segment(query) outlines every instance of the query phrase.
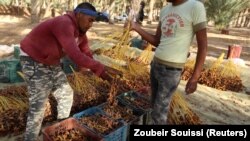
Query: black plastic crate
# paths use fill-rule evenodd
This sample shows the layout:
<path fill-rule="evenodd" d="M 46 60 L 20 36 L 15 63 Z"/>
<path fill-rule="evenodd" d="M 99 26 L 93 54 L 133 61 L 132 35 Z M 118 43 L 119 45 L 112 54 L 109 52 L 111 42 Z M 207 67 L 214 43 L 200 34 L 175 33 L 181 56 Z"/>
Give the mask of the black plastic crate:
<path fill-rule="evenodd" d="M 143 119 L 143 124 L 148 124 L 150 119 L 150 115 L 152 111 L 151 105 L 150 101 L 146 98 L 133 91 L 130 91 L 122 94 L 117 97 L 120 103 L 121 102 L 123 104 L 128 106 L 135 110 L 140 111 L 140 110 L 144 112 Z"/>

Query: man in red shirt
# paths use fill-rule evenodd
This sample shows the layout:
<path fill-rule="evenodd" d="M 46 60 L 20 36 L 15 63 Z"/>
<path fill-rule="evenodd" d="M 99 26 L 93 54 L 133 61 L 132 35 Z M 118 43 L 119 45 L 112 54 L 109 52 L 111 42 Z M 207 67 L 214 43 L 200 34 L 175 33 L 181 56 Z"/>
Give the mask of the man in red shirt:
<path fill-rule="evenodd" d="M 93 23 L 98 15 L 95 8 L 89 3 L 82 3 L 77 6 L 75 10 L 64 15 L 43 22 L 34 28 L 21 42 L 21 52 L 20 57 L 23 73 L 25 74 L 25 78 L 28 85 L 29 101 L 29 109 L 27 122 L 25 136 L 25 141 L 36 141 L 40 131 L 45 109 L 45 105 L 49 94 L 52 92 L 58 103 L 58 119 L 63 119 L 69 117 L 71 108 L 73 101 L 73 91 L 68 82 L 65 74 L 60 65 L 60 59 L 66 55 L 76 64 L 81 68 L 87 68 L 94 72 L 98 76 L 107 80 L 112 80 L 108 73 L 115 74 L 120 72 L 103 65 L 99 62 L 94 60 L 88 45 L 88 41 L 86 33 Z"/>

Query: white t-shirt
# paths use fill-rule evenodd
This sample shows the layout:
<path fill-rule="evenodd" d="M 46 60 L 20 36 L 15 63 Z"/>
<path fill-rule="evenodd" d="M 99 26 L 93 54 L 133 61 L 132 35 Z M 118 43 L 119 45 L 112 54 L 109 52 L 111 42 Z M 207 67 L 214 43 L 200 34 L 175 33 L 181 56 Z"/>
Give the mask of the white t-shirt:
<path fill-rule="evenodd" d="M 174 6 L 171 3 L 169 4 L 161 10 L 160 16 L 161 28 L 161 36 L 160 43 L 155 52 L 155 57 L 162 60 L 167 62 L 178 63 L 185 63 L 187 59 L 187 55 L 195 33 L 195 29 L 197 32 L 198 30 L 206 28 L 206 12 L 203 3 L 195 0 L 188 0 L 180 5 Z"/>

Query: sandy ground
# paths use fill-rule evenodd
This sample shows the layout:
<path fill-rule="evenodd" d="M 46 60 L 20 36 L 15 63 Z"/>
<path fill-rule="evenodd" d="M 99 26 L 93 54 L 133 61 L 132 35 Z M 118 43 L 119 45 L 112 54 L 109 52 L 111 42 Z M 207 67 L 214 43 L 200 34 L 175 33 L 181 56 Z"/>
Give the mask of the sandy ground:
<path fill-rule="evenodd" d="M 246 64 L 250 66 L 250 29 L 242 28 L 230 28 L 230 35 L 226 35 L 220 34 L 220 32 L 216 30 L 212 27 L 208 26 L 208 56 L 218 57 L 222 53 L 227 54 L 228 45 L 238 44 L 242 46 L 241 59 L 243 59 Z M 11 16 L 6 16 L 0 15 L 0 45 L 4 45 L 19 44 L 20 40 L 37 24 L 29 24 L 29 20 L 23 18 L 19 18 Z M 121 23 L 117 23 L 112 25 L 110 24 L 99 22 L 101 23 L 95 23 L 88 33 L 90 41 L 90 44 L 95 44 L 95 40 L 103 40 L 106 36 L 116 32 L 121 32 L 123 24 Z M 156 33 L 155 32 L 157 26 L 157 22 L 150 25 L 144 24 L 143 28 L 152 33 Z M 196 53 L 197 50 L 195 38 L 191 50 L 192 52 Z"/>
<path fill-rule="evenodd" d="M 196 92 L 190 95 L 185 95 L 184 92 L 186 81 L 181 81 L 181 82 L 178 88 L 179 91 L 183 92 L 183 96 L 185 97 L 187 102 L 192 110 L 198 115 L 203 123 L 203 124 L 214 125 L 212 124 L 225 125 L 249 125 L 250 123 L 250 95 L 248 95 L 243 92 L 238 92 L 240 93 L 229 91 L 223 91 L 212 88 L 202 85 L 199 84 Z M 250 88 L 250 74 L 249 67 L 245 67 L 247 68 L 241 68 L 241 77 L 243 81 L 243 85 L 247 87 L 248 88 Z"/>
<path fill-rule="evenodd" d="M 194 94 L 190 95 L 183 94 L 185 98 L 191 109 L 197 113 L 201 119 L 205 124 L 250 124 L 250 95 L 243 93 L 237 93 L 229 91 L 222 91 L 204 86 L 203 85 L 199 85 L 197 90 Z M 243 29 L 245 28 L 238 29 L 234 28 L 230 29 L 230 35 L 223 35 L 211 27 L 208 27 L 208 55 L 207 59 L 216 59 L 222 53 L 227 54 L 228 45 L 236 44 L 240 44 L 243 48 L 241 55 L 241 59 L 245 59 L 244 60 L 247 66 L 241 68 L 242 71 L 241 76 L 243 83 L 246 87 L 246 89 L 250 90 L 250 73 L 249 69 L 250 63 L 250 29 Z M 13 17 L 7 16 L 0 16 L 0 45 L 5 45 L 18 44 L 21 40 L 36 24 L 31 25 L 27 20 L 20 18 Z M 90 44 L 94 46 L 98 45 L 97 41 L 102 41 L 105 37 L 111 33 L 120 32 L 123 24 L 116 24 L 112 25 L 105 23 L 95 23 L 91 30 L 88 33 L 90 41 Z M 157 23 L 150 25 L 144 25 L 143 27 L 150 32 L 154 34 Z M 195 40 L 194 38 L 194 42 L 192 45 L 191 52 L 195 55 L 197 50 Z M 184 91 L 185 86 L 186 82 L 182 81 L 178 88 L 180 91 Z M 5 138 L 0 138 L 1 141 L 13 141 L 16 139 L 7 137 Z M 4 84 L 0 84 L 0 87 L 6 86 Z"/>

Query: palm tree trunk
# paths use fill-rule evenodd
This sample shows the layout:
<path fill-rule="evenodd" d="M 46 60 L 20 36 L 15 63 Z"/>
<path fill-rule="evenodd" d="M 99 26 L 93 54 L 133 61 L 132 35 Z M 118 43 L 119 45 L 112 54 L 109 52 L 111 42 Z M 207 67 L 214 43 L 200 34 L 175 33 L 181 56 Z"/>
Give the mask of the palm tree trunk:
<path fill-rule="evenodd" d="M 155 2 L 155 0 L 150 0 L 149 9 L 148 20 L 148 24 L 152 24 L 151 23 L 153 20 L 153 13 Z"/>
<path fill-rule="evenodd" d="M 113 11 L 115 4 L 115 0 L 112 1 L 111 0 L 109 4 L 110 6 L 107 11 L 108 11 L 109 15 L 110 15 L 110 19 L 114 19 L 114 9 Z"/>
<path fill-rule="evenodd" d="M 39 14 L 40 12 L 41 4 L 42 4 L 40 0 L 31 0 L 31 23 L 38 23 L 40 20 Z"/>
<path fill-rule="evenodd" d="M 76 7 L 78 4 L 78 0 L 73 0 L 73 8 L 77 8 Z"/>

